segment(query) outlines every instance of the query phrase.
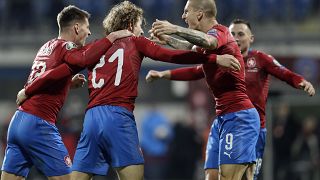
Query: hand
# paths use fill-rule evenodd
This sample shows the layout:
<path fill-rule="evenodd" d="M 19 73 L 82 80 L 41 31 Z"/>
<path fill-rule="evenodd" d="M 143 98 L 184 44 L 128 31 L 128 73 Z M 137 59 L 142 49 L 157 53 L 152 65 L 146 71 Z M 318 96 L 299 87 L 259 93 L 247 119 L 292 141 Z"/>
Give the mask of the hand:
<path fill-rule="evenodd" d="M 156 36 L 160 36 L 165 34 L 170 35 L 168 34 L 173 34 L 177 33 L 177 26 L 167 21 L 161 21 L 157 19 L 152 25 L 152 29 L 151 30 Z"/>
<path fill-rule="evenodd" d="M 151 35 L 149 39 L 153 42 L 154 42 L 161 45 L 166 45 L 169 43 L 167 43 L 169 36 L 167 35 L 155 36 L 151 31 L 151 29 L 149 32 Z"/>
<path fill-rule="evenodd" d="M 73 76 L 70 88 L 73 89 L 81 87 L 83 87 L 85 82 L 88 81 L 84 78 L 86 77 L 82 74 L 77 74 Z"/>
<path fill-rule="evenodd" d="M 224 55 L 217 55 L 216 63 L 220 66 L 227 68 L 230 68 L 237 71 L 240 71 L 241 66 L 239 62 L 235 57 L 231 55 L 226 54 Z"/>
<path fill-rule="evenodd" d="M 28 97 L 25 93 L 25 89 L 24 88 L 18 92 L 16 102 L 16 103 L 19 107 Z"/>
<path fill-rule="evenodd" d="M 161 72 L 153 70 L 150 70 L 147 75 L 146 78 L 146 82 L 149 83 L 153 82 L 155 80 L 162 78 L 163 76 Z"/>
<path fill-rule="evenodd" d="M 112 44 L 115 40 L 131 36 L 135 35 L 134 34 L 128 30 L 121 30 L 112 32 L 108 35 L 107 36 L 107 37 Z"/>
<path fill-rule="evenodd" d="M 312 84 L 309 82 L 305 80 L 304 80 L 300 83 L 299 84 L 300 89 L 301 89 L 308 93 L 309 96 L 314 96 L 315 94 L 315 90 Z"/>

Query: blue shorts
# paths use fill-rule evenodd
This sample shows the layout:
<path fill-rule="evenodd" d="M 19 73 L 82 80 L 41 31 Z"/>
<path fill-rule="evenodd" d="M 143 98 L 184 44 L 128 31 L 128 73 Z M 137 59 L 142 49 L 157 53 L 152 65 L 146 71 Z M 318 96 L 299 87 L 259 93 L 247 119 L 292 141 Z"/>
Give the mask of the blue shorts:
<path fill-rule="evenodd" d="M 26 177 L 28 174 L 30 169 L 34 164 L 45 176 L 59 176 L 69 174 L 71 171 L 71 160 L 66 148 L 63 143 L 60 135 L 55 125 L 52 124 L 36 116 L 17 110 L 12 118 L 8 129 L 7 140 L 7 148 L 6 148 L 4 161 L 1 170 L 13 174 Z"/>
<path fill-rule="evenodd" d="M 84 121 L 83 130 L 77 148 L 74 159 L 72 170 L 82 172 L 100 175 L 106 175 L 109 167 L 123 167 L 131 165 L 143 164 L 144 160 L 139 143 L 135 119 L 133 113 L 124 108 L 119 106 L 112 106 L 106 105 L 104 106 L 97 106 L 90 109 L 86 112 Z"/>
<path fill-rule="evenodd" d="M 260 128 L 260 132 L 258 140 L 256 146 L 256 168 L 254 173 L 255 179 L 257 179 L 257 175 L 258 176 L 261 169 L 263 156 L 264 155 L 264 151 L 266 142 L 266 136 L 267 132 L 266 128 L 262 128 L 261 130 Z"/>
<path fill-rule="evenodd" d="M 218 169 L 219 166 L 223 164 L 233 164 L 252 163 L 256 161 L 255 147 L 257 142 L 260 128 L 260 122 L 258 113 L 254 107 L 250 109 L 244 110 L 219 116 L 214 120 L 208 139 L 206 152 L 205 169 Z"/>

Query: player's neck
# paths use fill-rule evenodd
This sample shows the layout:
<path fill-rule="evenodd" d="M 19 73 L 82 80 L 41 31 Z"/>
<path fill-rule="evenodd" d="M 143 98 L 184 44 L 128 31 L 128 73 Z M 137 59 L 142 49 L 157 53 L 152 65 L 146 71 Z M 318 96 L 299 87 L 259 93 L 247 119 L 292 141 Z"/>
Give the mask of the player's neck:
<path fill-rule="evenodd" d="M 243 52 L 241 52 L 241 53 L 243 57 L 247 57 L 249 53 L 249 49 L 248 49 Z"/>
<path fill-rule="evenodd" d="M 213 26 L 218 24 L 217 20 L 214 18 L 209 18 L 205 19 L 202 23 L 200 27 L 201 31 L 206 33 L 207 32 L 213 27 Z"/>
<path fill-rule="evenodd" d="M 67 32 L 59 32 L 59 34 L 58 39 L 62 39 L 68 41 L 74 42 L 75 38 L 74 40 L 74 36 Z"/>

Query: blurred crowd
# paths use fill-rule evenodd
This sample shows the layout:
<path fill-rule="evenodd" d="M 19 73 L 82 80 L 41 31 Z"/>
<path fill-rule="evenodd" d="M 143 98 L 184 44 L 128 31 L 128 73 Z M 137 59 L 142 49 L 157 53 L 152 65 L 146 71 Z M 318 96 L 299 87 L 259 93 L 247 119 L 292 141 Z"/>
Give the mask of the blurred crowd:
<path fill-rule="evenodd" d="M 93 25 L 100 25 L 102 19 L 110 8 L 113 5 L 121 1 L 119 0 L 83 0 L 79 1 L 75 0 L 49 0 L 45 1 L 31 0 L 0 0 L 0 23 L 2 27 L 17 30 L 32 29 L 45 27 L 56 28 L 56 24 L 55 21 L 57 13 L 66 5 L 73 4 L 88 11 L 92 14 L 92 20 Z M 273 22 L 280 22 L 303 21 L 312 16 L 319 14 L 320 4 L 318 0 L 216 0 L 218 8 L 218 19 L 220 23 L 227 24 L 235 17 L 247 19 L 258 23 Z M 185 1 L 165 0 L 130 0 L 144 9 L 148 22 L 153 22 L 156 18 L 169 20 L 179 24 L 183 23 L 180 18 L 184 7 Z"/>
<path fill-rule="evenodd" d="M 190 84 L 188 95 L 178 98 L 170 93 L 169 83 L 161 85 L 162 91 L 158 91 L 159 86 L 147 86 L 141 81 L 137 107 L 142 104 L 149 104 L 152 99 L 152 108 L 144 111 L 137 119 L 139 123 L 139 134 L 146 162 L 145 171 L 145 176 L 147 180 L 175 179 L 173 180 L 203 179 L 203 172 L 204 152 L 207 136 L 214 116 L 211 99 L 203 82 L 194 82 Z M 317 112 L 320 107 L 319 103 L 300 102 L 301 106 L 283 101 L 272 101 L 271 108 L 267 115 L 269 139 L 267 147 L 271 149 L 271 153 L 266 153 L 265 161 L 272 162 L 273 180 L 315 180 L 320 179 L 320 116 Z M 120 0 L 47 0 L 43 1 L 35 0 L 0 0 L 0 32 L 0 36 L 7 36 L 7 33 L 17 33 L 17 31 L 42 31 L 57 32 L 56 15 L 65 5 L 73 4 L 88 11 L 92 14 L 91 23 L 93 27 L 100 26 L 103 18 L 112 5 L 118 3 Z M 320 0 L 216 0 L 218 8 L 218 19 L 221 24 L 228 24 L 235 17 L 248 19 L 255 25 L 272 22 L 279 23 L 304 22 L 320 15 Z M 6 132 L 11 118 L 16 108 L 14 102 L 16 93 L 23 85 L 29 69 L 17 72 L 1 66 L 0 81 L 7 86 L 1 87 L 0 102 L 0 165 L 2 163 L 6 140 Z M 82 128 L 83 115 L 86 105 L 86 89 L 69 96 L 64 108 L 59 117 L 58 127 L 72 158 Z M 181 19 L 185 1 L 169 0 L 130 0 L 144 9 L 148 24 L 157 19 L 165 19 L 180 25 L 185 24 Z M 319 86 L 319 60 L 311 60 L 300 59 L 292 68 L 312 82 Z M 167 113 L 160 110 L 164 102 L 169 103 L 187 104 L 186 115 L 174 118 L 168 117 Z M 34 180 L 43 179 L 35 169 L 29 178 Z M 115 175 L 111 171 L 108 179 L 114 179 Z M 270 99 L 274 98 L 271 92 Z M 9 71 L 14 73 L 4 73 Z M 262 172 L 261 177 L 265 176 Z"/>

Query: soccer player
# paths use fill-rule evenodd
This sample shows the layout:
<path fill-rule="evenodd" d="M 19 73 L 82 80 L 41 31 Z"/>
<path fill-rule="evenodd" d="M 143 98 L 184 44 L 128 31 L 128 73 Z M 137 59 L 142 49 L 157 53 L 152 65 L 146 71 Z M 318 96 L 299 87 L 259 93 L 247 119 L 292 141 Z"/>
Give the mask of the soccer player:
<path fill-rule="evenodd" d="M 244 57 L 246 73 L 246 81 L 247 93 L 251 101 L 255 107 L 258 111 L 260 118 L 260 133 L 258 141 L 256 147 L 256 153 L 257 161 L 256 159 L 255 179 L 257 179 L 261 168 L 266 138 L 265 117 L 265 111 L 266 103 L 268 95 L 269 83 L 269 74 L 287 83 L 293 87 L 304 90 L 309 96 L 314 96 L 315 90 L 310 82 L 307 81 L 301 76 L 292 72 L 283 66 L 275 59 L 271 56 L 266 54 L 263 52 L 252 49 L 250 47 L 254 40 L 254 36 L 252 33 L 251 26 L 249 22 L 241 19 L 234 19 L 228 28 L 236 40 L 243 56 Z"/>
<path fill-rule="evenodd" d="M 158 38 L 175 48 L 192 49 L 205 53 L 230 54 L 235 56 L 241 64 L 241 68 L 240 72 L 226 70 L 215 65 L 205 64 L 195 67 L 181 68 L 170 71 L 166 71 L 160 76 L 175 80 L 192 80 L 205 78 L 208 85 L 215 98 L 216 104 L 216 118 L 213 123 L 208 140 L 206 154 L 205 169 L 206 179 L 217 179 L 219 173 L 220 179 L 239 180 L 243 178 L 253 179 L 254 163 L 256 159 L 255 154 L 255 146 L 258 138 L 260 126 L 258 113 L 246 94 L 244 74 L 244 62 L 241 55 L 240 50 L 235 40 L 232 36 L 227 27 L 218 24 L 216 17 L 217 10 L 214 0 L 189 0 L 186 4 L 182 17 L 190 28 L 184 28 L 170 23 L 166 21 L 158 21 L 154 22 L 151 31 Z M 168 35 L 175 34 L 187 40 L 188 41 L 182 41 Z M 219 168 L 219 172 L 215 170 Z M 197 45 L 194 49 L 194 45 Z"/>
<path fill-rule="evenodd" d="M 143 11 L 132 3 L 125 1 L 112 8 L 110 12 L 104 20 L 104 26 L 107 34 L 122 29 L 129 29 L 136 36 L 118 40 L 113 45 L 103 56 L 98 58 L 99 63 L 88 64 L 89 78 L 89 102 L 85 117 L 83 129 L 74 159 L 72 178 L 77 180 L 90 179 L 94 174 L 102 175 L 106 175 L 108 168 L 111 167 L 115 168 L 120 179 L 143 179 L 143 166 L 144 160 L 139 146 L 137 130 L 133 114 L 134 104 L 137 95 L 138 75 L 143 58 L 146 56 L 166 62 L 171 62 L 184 64 L 195 63 L 208 63 L 216 64 L 236 70 L 240 69 L 239 61 L 230 55 L 206 55 L 190 51 L 164 49 L 147 39 L 141 36 L 143 32 L 141 26 L 143 19 Z M 40 76 L 29 88 L 33 89 L 40 84 L 40 80 L 51 79 L 48 77 L 60 74 L 66 74 L 72 72 L 66 69 L 58 73 L 54 70 L 44 76 Z"/>
<path fill-rule="evenodd" d="M 28 175 L 30 168 L 34 165 L 45 175 L 50 179 L 70 179 L 71 165 L 71 161 L 60 135 L 55 125 L 57 115 L 62 106 L 71 84 L 72 74 L 60 80 L 54 86 L 44 89 L 36 94 L 29 94 L 28 87 L 38 77 L 47 71 L 55 68 L 64 63 L 68 63 L 71 66 L 77 66 L 81 67 L 92 61 L 94 62 L 102 56 L 111 45 L 112 42 L 119 37 L 125 37 L 132 34 L 123 32 L 113 33 L 102 39 L 95 42 L 88 47 L 78 49 L 77 46 L 82 47 L 90 33 L 88 20 L 90 16 L 87 12 L 74 6 L 67 6 L 57 15 L 57 22 L 59 26 L 59 37 L 49 41 L 42 46 L 35 57 L 28 80 L 25 86 L 26 90 L 21 91 L 22 95 L 25 93 L 31 97 L 25 101 L 18 109 L 13 116 L 9 126 L 7 138 L 7 146 L 4 159 L 1 178 L 2 180 L 23 179 Z M 73 80 L 77 83 L 83 83 L 83 77 L 76 76 Z"/>
<path fill-rule="evenodd" d="M 254 174 L 254 179 L 257 179 L 261 168 L 266 138 L 265 117 L 265 108 L 268 94 L 269 84 L 269 76 L 270 74 L 286 82 L 292 86 L 304 90 L 308 95 L 312 96 L 315 94 L 315 90 L 310 82 L 307 81 L 299 75 L 292 72 L 283 66 L 271 56 L 256 50 L 250 49 L 251 43 L 253 43 L 254 39 L 249 22 L 240 19 L 236 19 L 230 24 L 229 29 L 237 42 L 245 61 L 246 77 L 246 83 L 247 93 L 252 103 L 258 111 L 260 118 L 260 132 L 256 147 L 256 168 Z M 150 71 L 146 77 L 149 82 L 158 78 L 172 79 L 170 71 L 159 72 L 157 71 Z M 191 75 L 191 72 L 185 75 L 191 76 L 190 80 L 197 79 L 198 74 Z M 218 169 L 214 170 L 218 172 Z"/>

